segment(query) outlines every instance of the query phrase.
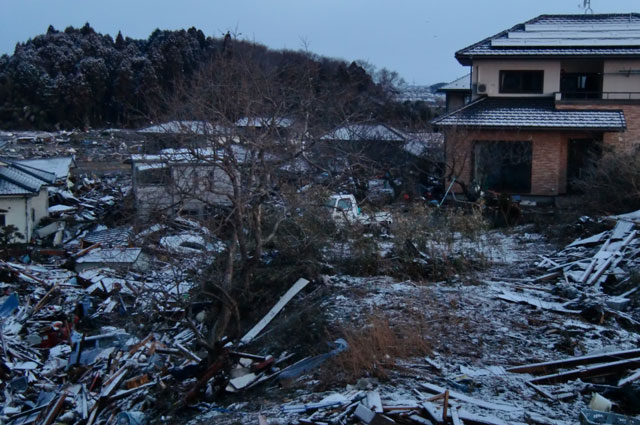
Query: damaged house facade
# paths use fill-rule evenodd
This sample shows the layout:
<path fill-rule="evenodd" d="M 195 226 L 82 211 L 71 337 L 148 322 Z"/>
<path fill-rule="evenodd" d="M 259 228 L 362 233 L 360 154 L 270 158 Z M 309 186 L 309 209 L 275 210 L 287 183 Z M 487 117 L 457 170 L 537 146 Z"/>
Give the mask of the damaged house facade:
<path fill-rule="evenodd" d="M 143 217 L 153 213 L 159 213 L 171 216 L 177 214 L 200 217 L 206 215 L 207 207 L 212 205 L 225 206 L 230 205 L 229 196 L 232 190 L 231 182 L 229 176 L 222 166 L 222 158 L 220 153 L 212 149 L 166 149 L 157 154 L 141 155 L 132 155 L 131 159 L 132 173 L 133 193 L 138 214 Z"/>
<path fill-rule="evenodd" d="M 56 183 L 55 174 L 24 164 L 8 160 L 0 160 L 0 227 L 13 225 L 24 237 L 23 241 L 29 241 L 37 225 L 43 218 L 48 217 L 48 211 L 49 203 L 47 186 Z"/>
<path fill-rule="evenodd" d="M 542 15 L 456 52 L 456 58 L 462 65 L 471 67 L 470 86 L 470 102 L 432 122 L 445 133 L 446 145 L 447 180 L 456 180 L 455 191 L 460 192 L 474 182 L 485 190 L 524 195 L 555 196 L 571 192 L 571 180 L 579 177 L 589 157 L 606 149 L 632 150 L 640 144 L 640 14 L 597 14 L 593 15 Z"/>

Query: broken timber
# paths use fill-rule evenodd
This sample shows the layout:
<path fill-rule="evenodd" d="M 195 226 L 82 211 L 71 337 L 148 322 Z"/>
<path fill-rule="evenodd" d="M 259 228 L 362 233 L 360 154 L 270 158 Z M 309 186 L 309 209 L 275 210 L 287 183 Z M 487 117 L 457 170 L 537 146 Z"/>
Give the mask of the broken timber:
<path fill-rule="evenodd" d="M 309 281 L 301 277 L 281 298 L 263 318 L 260 322 L 259 322 L 249 331 L 244 335 L 240 341 L 240 345 L 245 345 L 252 341 L 271 321 L 286 305 L 289 301 L 307 285 Z"/>
<path fill-rule="evenodd" d="M 593 364 L 640 357 L 640 349 L 634 349 L 632 350 L 620 351 L 597 355 L 589 355 L 548 362 L 537 363 L 518 366 L 506 369 L 507 372 L 514 373 L 526 373 L 535 374 L 548 373 L 563 368 L 567 368 L 576 366 Z"/>
<path fill-rule="evenodd" d="M 628 369 L 640 367 L 640 357 L 624 360 L 614 362 L 589 366 L 549 375 L 542 376 L 528 381 L 535 385 L 561 383 L 580 378 L 580 379 L 597 377 L 602 376 L 606 376 L 619 373 Z"/>
<path fill-rule="evenodd" d="M 479 406 L 487 409 L 494 410 L 498 410 L 508 412 L 512 412 L 521 411 L 521 408 L 504 404 L 492 403 L 470 397 L 458 392 L 452 391 L 448 391 L 449 397 L 455 399 Z M 420 386 L 427 390 L 436 393 L 445 393 L 447 390 L 444 388 L 437 385 L 426 383 L 422 383 Z"/>

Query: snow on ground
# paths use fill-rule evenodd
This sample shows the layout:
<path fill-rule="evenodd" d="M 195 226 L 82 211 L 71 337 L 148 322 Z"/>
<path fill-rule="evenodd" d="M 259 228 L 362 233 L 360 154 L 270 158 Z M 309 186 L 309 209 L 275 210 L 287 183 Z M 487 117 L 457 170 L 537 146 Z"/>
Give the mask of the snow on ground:
<path fill-rule="evenodd" d="M 332 276 L 328 280 L 330 296 L 323 304 L 329 321 L 335 324 L 365 325 L 364 320 L 371 314 L 385 314 L 397 323 L 420 316 L 430 331 L 426 337 L 432 348 L 429 358 L 402 359 L 386 383 L 372 379 L 365 380 L 365 386 L 374 387 L 380 392 L 384 404 L 411 405 L 420 402 L 415 390 L 423 391 L 419 384 L 428 382 L 488 402 L 511 406 L 509 411 L 485 409 L 463 402 L 465 410 L 484 415 L 492 415 L 510 423 L 534 423 L 544 417 L 557 424 L 578 423 L 578 413 L 590 400 L 579 393 L 585 384 L 573 383 L 545 387 L 548 391 L 567 396 L 561 401 L 546 399 L 525 383 L 531 375 L 507 373 L 503 369 L 514 365 L 553 360 L 580 355 L 635 348 L 640 344 L 639 335 L 605 325 L 595 325 L 582 321 L 578 315 L 556 311 L 552 307 L 563 304 L 542 285 L 538 287 L 525 281 L 542 273 L 532 268 L 542 255 L 547 255 L 554 249 L 541 235 L 533 233 L 530 228 L 518 228 L 507 232 L 491 231 L 484 242 L 490 265 L 478 274 L 433 284 L 399 281 L 384 276 L 372 277 Z M 295 390 L 271 386 L 263 393 L 253 398 L 250 392 L 244 395 L 245 405 L 232 407 L 228 413 L 215 412 L 217 423 L 231 423 L 239 418 L 244 423 L 257 422 L 257 413 L 261 412 L 272 424 L 296 423 L 301 416 L 282 413 L 281 407 L 285 402 L 298 403 L 317 402 L 332 392 L 314 393 L 314 376 L 307 376 L 300 379 Z M 506 301 L 497 297 L 506 295 L 524 299 L 530 303 Z M 341 393 L 354 388 L 349 386 L 331 389 Z M 363 385 L 362 380 L 351 384 L 357 388 Z M 325 369 L 322 373 L 337 372 Z"/>

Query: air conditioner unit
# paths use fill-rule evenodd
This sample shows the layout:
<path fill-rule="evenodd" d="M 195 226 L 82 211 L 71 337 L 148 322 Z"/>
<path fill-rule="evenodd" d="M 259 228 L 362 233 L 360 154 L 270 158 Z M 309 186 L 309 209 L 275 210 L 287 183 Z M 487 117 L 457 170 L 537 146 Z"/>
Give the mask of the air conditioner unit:
<path fill-rule="evenodd" d="M 487 85 L 483 83 L 478 83 L 477 86 L 477 93 L 480 94 L 486 94 L 487 92 Z"/>

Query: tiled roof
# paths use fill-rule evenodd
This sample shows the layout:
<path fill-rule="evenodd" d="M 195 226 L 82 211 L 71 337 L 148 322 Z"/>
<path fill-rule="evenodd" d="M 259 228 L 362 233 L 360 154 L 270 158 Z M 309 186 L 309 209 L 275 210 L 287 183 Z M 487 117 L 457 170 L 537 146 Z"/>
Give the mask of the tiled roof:
<path fill-rule="evenodd" d="M 67 179 L 70 169 L 75 167 L 75 160 L 71 155 L 66 157 L 58 157 L 34 159 L 16 160 L 15 163 L 24 165 L 54 174 L 57 179 Z"/>
<path fill-rule="evenodd" d="M 55 174 L 33 166 L 22 163 L 16 162 L 15 161 L 10 164 L 13 168 L 21 172 L 25 173 L 42 181 L 42 183 L 51 184 L 55 183 L 56 179 L 56 175 Z"/>
<path fill-rule="evenodd" d="M 399 131 L 382 124 L 350 124 L 338 128 L 320 138 L 323 140 L 356 141 L 402 141 L 406 140 L 406 136 Z"/>
<path fill-rule="evenodd" d="M 550 129 L 574 129 L 619 131 L 627 128 L 623 112 L 618 110 L 559 110 L 555 108 L 554 98 L 509 98 L 483 97 L 466 106 L 434 120 L 432 124 L 436 126 L 454 126 L 484 128 Z"/>
<path fill-rule="evenodd" d="M 43 184 L 50 184 L 55 182 L 55 175 L 42 170 L 20 164 L 10 161 L 2 161 L 0 168 L 0 196 L 27 195 L 37 195 Z"/>
<path fill-rule="evenodd" d="M 566 15 L 542 15 L 527 22 L 518 25 L 456 52 L 456 58 L 464 65 L 469 65 L 472 59 L 480 58 L 512 56 L 519 57 L 564 57 L 625 56 L 640 57 L 640 14 L 632 13 L 628 14 Z"/>
<path fill-rule="evenodd" d="M 134 263 L 138 258 L 142 250 L 141 248 L 124 248 L 104 249 L 98 248 L 77 259 L 76 263 Z"/>
<path fill-rule="evenodd" d="M 287 128 L 292 126 L 294 122 L 293 119 L 284 117 L 244 117 L 237 120 L 235 124 L 238 127 L 266 127 L 273 126 L 283 128 Z"/>
<path fill-rule="evenodd" d="M 203 121 L 171 121 L 144 128 L 138 130 L 139 133 L 156 134 L 173 134 L 196 135 L 208 135 L 213 134 L 220 129 L 210 123 Z"/>
<path fill-rule="evenodd" d="M 449 83 L 442 87 L 438 90 L 439 92 L 454 91 L 470 91 L 470 74 L 466 74 L 466 75 L 455 80 Z"/>

